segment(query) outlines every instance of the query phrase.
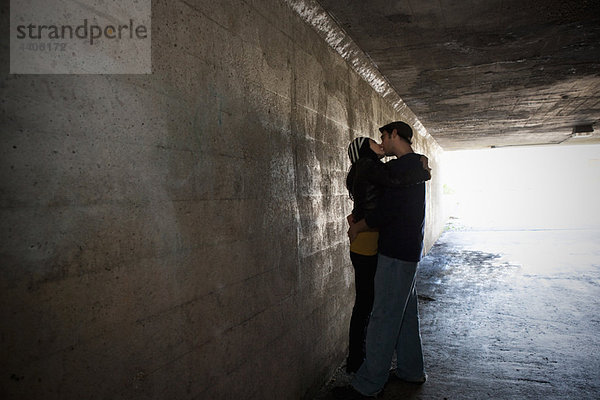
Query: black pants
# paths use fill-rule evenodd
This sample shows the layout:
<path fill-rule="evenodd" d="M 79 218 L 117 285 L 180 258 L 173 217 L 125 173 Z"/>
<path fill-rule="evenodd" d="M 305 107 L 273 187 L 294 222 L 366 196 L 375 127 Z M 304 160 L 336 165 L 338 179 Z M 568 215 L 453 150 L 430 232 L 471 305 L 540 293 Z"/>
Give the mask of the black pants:
<path fill-rule="evenodd" d="M 347 372 L 356 372 L 361 365 L 365 357 L 365 343 L 367 328 L 374 301 L 374 280 L 377 264 L 377 255 L 369 256 L 361 255 L 356 253 L 350 252 L 350 256 L 355 272 L 355 288 L 356 292 L 355 301 L 352 313 L 349 332 L 349 351 L 346 368 Z"/>

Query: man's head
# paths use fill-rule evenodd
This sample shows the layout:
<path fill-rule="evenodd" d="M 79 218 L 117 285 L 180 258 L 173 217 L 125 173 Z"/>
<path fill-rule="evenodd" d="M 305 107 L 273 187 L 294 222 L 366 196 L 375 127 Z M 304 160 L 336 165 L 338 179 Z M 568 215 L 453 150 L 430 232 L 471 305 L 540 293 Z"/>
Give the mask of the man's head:
<path fill-rule="evenodd" d="M 401 121 L 396 121 L 385 125 L 379 129 L 381 133 L 382 145 L 386 155 L 394 155 L 399 156 L 405 153 L 411 152 L 412 150 L 411 146 L 413 133 L 412 128 L 407 124 Z"/>

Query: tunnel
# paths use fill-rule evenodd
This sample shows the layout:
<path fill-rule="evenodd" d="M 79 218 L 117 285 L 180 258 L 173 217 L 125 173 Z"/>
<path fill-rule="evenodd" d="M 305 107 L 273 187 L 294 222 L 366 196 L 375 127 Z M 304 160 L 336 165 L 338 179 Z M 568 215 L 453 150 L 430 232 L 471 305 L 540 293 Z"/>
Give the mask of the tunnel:
<path fill-rule="evenodd" d="M 422 259 L 418 271 L 419 310 L 428 381 L 422 385 L 388 382 L 385 399 L 592 399 L 600 397 L 600 337 L 599 174 L 600 9 L 594 1 L 506 0 L 455 2 L 287 0 L 124 0 L 120 2 L 15 0 L 1 4 L 2 36 L 0 197 L 1 332 L 0 395 L 6 399 L 331 399 L 331 389 L 351 379 L 343 372 L 354 293 L 354 273 L 350 259 L 346 217 L 353 209 L 344 181 L 350 167 L 347 145 L 361 135 L 380 141 L 379 126 L 401 120 L 412 127 L 414 152 L 426 155 L 432 172 L 425 191 L 426 208 Z M 543 169 L 524 164 L 513 173 L 582 194 L 539 218 L 589 207 L 580 219 L 585 230 L 564 225 L 530 229 L 510 227 L 491 208 L 473 219 L 486 227 L 474 227 L 454 218 L 447 179 L 453 159 L 487 154 L 462 170 L 459 182 L 487 194 L 495 190 L 494 181 L 478 174 L 497 154 L 536 148 L 569 152 L 542 155 Z M 552 202 L 553 190 L 528 203 L 531 215 Z"/>

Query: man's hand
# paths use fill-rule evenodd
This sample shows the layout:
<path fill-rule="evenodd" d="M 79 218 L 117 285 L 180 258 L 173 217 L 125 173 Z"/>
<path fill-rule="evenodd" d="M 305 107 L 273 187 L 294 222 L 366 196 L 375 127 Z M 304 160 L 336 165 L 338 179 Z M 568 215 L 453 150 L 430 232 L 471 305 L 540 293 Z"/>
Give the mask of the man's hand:
<path fill-rule="evenodd" d="M 360 232 L 367 231 L 369 228 L 367 224 L 366 223 L 365 219 L 363 219 L 355 223 L 350 223 L 350 226 L 348 230 L 348 236 L 350 240 L 351 244 L 356 238 Z"/>
<path fill-rule="evenodd" d="M 420 158 L 421 162 L 422 162 L 423 168 L 429 172 L 431 172 L 431 169 L 428 164 L 428 158 L 426 156 L 422 155 Z"/>
<path fill-rule="evenodd" d="M 346 217 L 347 219 L 348 224 L 351 225 L 355 223 L 356 222 L 354 218 L 354 216 L 352 213 L 350 214 Z"/>

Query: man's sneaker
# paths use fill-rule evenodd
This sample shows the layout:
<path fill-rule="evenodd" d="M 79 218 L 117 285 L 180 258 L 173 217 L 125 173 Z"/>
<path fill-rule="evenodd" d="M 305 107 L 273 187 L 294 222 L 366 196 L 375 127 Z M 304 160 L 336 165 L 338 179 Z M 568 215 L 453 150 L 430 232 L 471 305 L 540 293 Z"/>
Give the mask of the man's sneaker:
<path fill-rule="evenodd" d="M 389 376 L 388 382 L 399 381 L 414 384 L 420 385 L 424 384 L 427 380 L 428 376 L 425 372 L 422 377 L 417 379 L 405 379 L 398 377 L 394 370 L 390 371 Z"/>
<path fill-rule="evenodd" d="M 383 391 L 381 391 L 378 395 L 372 396 L 366 396 L 362 394 L 356 390 L 350 385 L 346 386 L 333 387 L 332 391 L 335 398 L 341 400 L 355 400 L 368 399 L 372 399 L 381 398 Z"/>

